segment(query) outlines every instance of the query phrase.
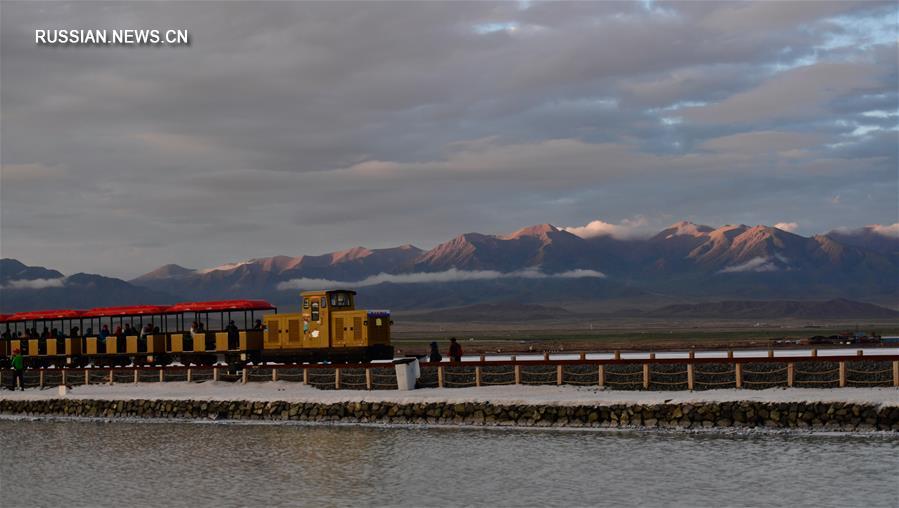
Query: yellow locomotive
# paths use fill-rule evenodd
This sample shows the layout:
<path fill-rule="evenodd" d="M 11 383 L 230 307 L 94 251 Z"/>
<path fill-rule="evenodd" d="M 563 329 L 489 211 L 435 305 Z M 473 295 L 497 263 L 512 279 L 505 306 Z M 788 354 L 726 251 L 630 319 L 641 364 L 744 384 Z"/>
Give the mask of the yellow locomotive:
<path fill-rule="evenodd" d="M 263 358 L 272 359 L 282 356 L 332 360 L 337 361 L 368 361 L 376 359 L 389 359 L 393 357 L 393 348 L 390 344 L 390 329 L 391 321 L 389 311 L 365 310 L 355 310 L 355 290 L 331 290 L 327 291 L 310 291 L 301 293 L 302 307 L 300 313 L 288 314 L 271 314 L 264 316 L 266 328 L 263 345 Z"/>
<path fill-rule="evenodd" d="M 303 291 L 300 313 L 278 315 L 276 307 L 262 300 L 236 300 L 182 303 L 170 306 L 151 305 L 97 308 L 85 311 L 61 310 L 24 312 L 0 317 L 3 338 L 0 342 L 0 359 L 20 350 L 29 366 L 132 365 L 199 364 L 226 363 L 230 365 L 271 361 L 284 363 L 334 361 L 349 362 L 392 359 L 394 351 L 390 341 L 391 320 L 389 310 L 356 310 L 354 290 Z M 256 313 L 262 313 L 261 319 L 256 320 Z"/>

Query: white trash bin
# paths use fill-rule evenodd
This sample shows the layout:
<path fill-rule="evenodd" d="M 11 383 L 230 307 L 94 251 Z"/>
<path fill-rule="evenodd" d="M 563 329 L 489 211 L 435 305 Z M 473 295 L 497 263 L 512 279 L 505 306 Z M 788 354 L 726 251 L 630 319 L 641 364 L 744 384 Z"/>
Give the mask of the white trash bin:
<path fill-rule="evenodd" d="M 405 391 L 414 390 L 416 385 L 416 381 L 420 375 L 420 370 L 419 363 L 417 358 L 403 358 L 394 360 L 398 390 Z"/>

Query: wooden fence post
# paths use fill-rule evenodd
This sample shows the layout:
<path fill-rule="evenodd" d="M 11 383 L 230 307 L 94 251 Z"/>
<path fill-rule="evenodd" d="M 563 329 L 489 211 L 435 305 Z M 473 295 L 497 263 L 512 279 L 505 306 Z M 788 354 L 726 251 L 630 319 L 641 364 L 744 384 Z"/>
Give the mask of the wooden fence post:
<path fill-rule="evenodd" d="M 732 360 L 734 356 L 733 350 L 728 350 L 727 353 L 727 358 L 728 360 Z"/>
<path fill-rule="evenodd" d="M 67 383 L 66 384 L 67 373 L 67 369 L 62 369 L 61 376 L 61 384 L 65 386 Z M 0 382 L 0 385 L 2 385 L 2 382 Z"/>
<path fill-rule="evenodd" d="M 521 383 L 521 366 L 516 364 L 514 367 L 514 380 L 516 385 L 520 385 Z"/>
<path fill-rule="evenodd" d="M 272 381 L 274 382 L 278 381 L 278 370 L 277 368 L 273 368 L 272 371 Z"/>
<path fill-rule="evenodd" d="M 895 387 L 899 387 L 899 361 L 893 361 L 892 363 L 893 377 L 893 386 Z"/>
<path fill-rule="evenodd" d="M 218 367 L 214 367 L 213 370 L 213 380 L 215 381 L 219 381 L 219 369 Z"/>
<path fill-rule="evenodd" d="M 556 379 L 557 385 L 562 385 L 563 383 L 563 367 L 560 363 L 559 365 L 557 365 Z"/>
<path fill-rule="evenodd" d="M 770 348 L 769 347 L 768 354 L 768 358 L 773 358 L 774 356 L 774 350 Z"/>
<path fill-rule="evenodd" d="M 793 387 L 794 383 L 794 364 L 795 363 L 791 362 L 787 364 L 787 386 L 789 387 Z"/>
<path fill-rule="evenodd" d="M 370 368 L 365 368 L 366 388 L 368 390 L 372 390 L 372 374 Z M 438 385 L 442 388 L 442 367 L 438 367 Z"/>
<path fill-rule="evenodd" d="M 602 388 L 604 388 L 605 384 L 605 372 L 604 365 L 602 364 L 598 364 L 598 386 Z"/>
<path fill-rule="evenodd" d="M 811 355 L 812 357 L 816 357 L 818 356 L 818 352 L 817 348 L 813 348 L 811 351 Z"/>
<path fill-rule="evenodd" d="M 159 370 L 159 382 L 164 382 L 164 370 L 165 369 L 161 368 Z"/>
<path fill-rule="evenodd" d="M 138 383 L 139 379 L 139 370 L 136 368 L 134 368 L 133 371 L 133 383 L 136 384 Z"/>
<path fill-rule="evenodd" d="M 303 383 L 304 385 L 308 385 L 309 383 L 309 377 L 308 368 L 304 368 L 303 371 Z"/>
<path fill-rule="evenodd" d="M 581 361 L 585 361 L 586 359 L 586 352 L 582 352 L 579 354 L 579 358 Z"/>
<path fill-rule="evenodd" d="M 621 352 L 618 350 L 615 351 L 613 356 L 615 360 L 620 360 L 621 358 Z"/>
<path fill-rule="evenodd" d="M 339 368 L 335 368 L 335 388 L 339 390 L 340 389 L 341 373 L 341 369 Z"/>
<path fill-rule="evenodd" d="M 650 380 L 650 363 L 643 363 L 643 387 L 645 390 L 649 390 Z"/>
<path fill-rule="evenodd" d="M 113 384 L 114 382 L 114 373 L 113 369 L 110 369 L 109 371 L 108 378 L 108 382 L 109 384 Z"/>
<path fill-rule="evenodd" d="M 738 389 L 742 388 L 742 363 L 735 363 L 735 387 Z"/>
<path fill-rule="evenodd" d="M 845 361 L 839 361 L 839 387 L 845 387 L 847 382 L 846 377 L 846 365 Z"/>
<path fill-rule="evenodd" d="M 476 365 L 475 370 L 475 378 L 476 386 L 479 387 L 481 386 L 481 367 Z"/>
<path fill-rule="evenodd" d="M 544 352 L 544 361 L 549 361 L 550 357 L 550 353 L 548 352 Z"/>
<path fill-rule="evenodd" d="M 863 356 L 863 350 L 859 349 L 858 351 L 857 349 L 857 356 Z"/>
<path fill-rule="evenodd" d="M 481 353 L 479 358 L 480 362 L 484 362 L 486 361 L 486 357 L 485 354 Z"/>
<path fill-rule="evenodd" d="M 84 371 L 84 384 L 87 385 L 89 384 L 89 370 L 85 368 Z"/>
<path fill-rule="evenodd" d="M 45 374 L 44 373 L 44 369 L 40 369 L 39 374 L 39 388 L 42 389 L 43 389 L 44 385 L 44 378 Z"/>
<path fill-rule="evenodd" d="M 245 366 L 242 370 L 241 379 L 242 384 L 246 384 L 248 380 L 248 371 L 246 367 Z"/>
<path fill-rule="evenodd" d="M 190 368 L 188 368 L 186 374 L 186 378 L 188 383 L 192 382 L 192 369 Z"/>
<path fill-rule="evenodd" d="M 438 387 L 440 388 L 444 388 L 444 368 L 442 365 L 438 366 Z"/>

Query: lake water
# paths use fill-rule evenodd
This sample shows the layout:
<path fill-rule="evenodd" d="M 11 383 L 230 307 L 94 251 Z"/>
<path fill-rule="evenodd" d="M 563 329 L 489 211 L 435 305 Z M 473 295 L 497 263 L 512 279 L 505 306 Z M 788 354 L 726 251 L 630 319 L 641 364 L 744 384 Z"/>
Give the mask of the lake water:
<path fill-rule="evenodd" d="M 873 435 L 669 433 L 332 426 L 0 420 L 0 506 L 221 506 L 342 505 L 452 506 L 457 505 L 517 506 L 651 505 L 656 506 L 896 506 L 899 498 L 899 436 Z"/>

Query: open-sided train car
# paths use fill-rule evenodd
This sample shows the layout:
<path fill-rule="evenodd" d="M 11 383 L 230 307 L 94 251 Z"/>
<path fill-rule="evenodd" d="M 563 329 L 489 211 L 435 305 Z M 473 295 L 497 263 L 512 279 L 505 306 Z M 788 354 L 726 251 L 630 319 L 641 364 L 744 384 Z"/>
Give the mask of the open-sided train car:
<path fill-rule="evenodd" d="M 267 361 L 292 362 L 345 361 L 367 361 L 393 358 L 393 349 L 390 343 L 390 315 L 388 311 L 355 310 L 355 292 L 346 290 L 303 292 L 303 308 L 298 314 L 277 314 L 277 308 L 262 300 L 236 300 L 182 303 L 170 306 L 151 305 L 97 308 L 88 310 L 59 310 L 28 312 L 0 316 L 0 330 L 4 334 L 0 344 L 0 359 L 8 358 L 17 348 L 25 356 L 26 364 L 31 367 L 100 365 L 105 366 L 187 364 L 219 364 L 237 365 Z"/>

